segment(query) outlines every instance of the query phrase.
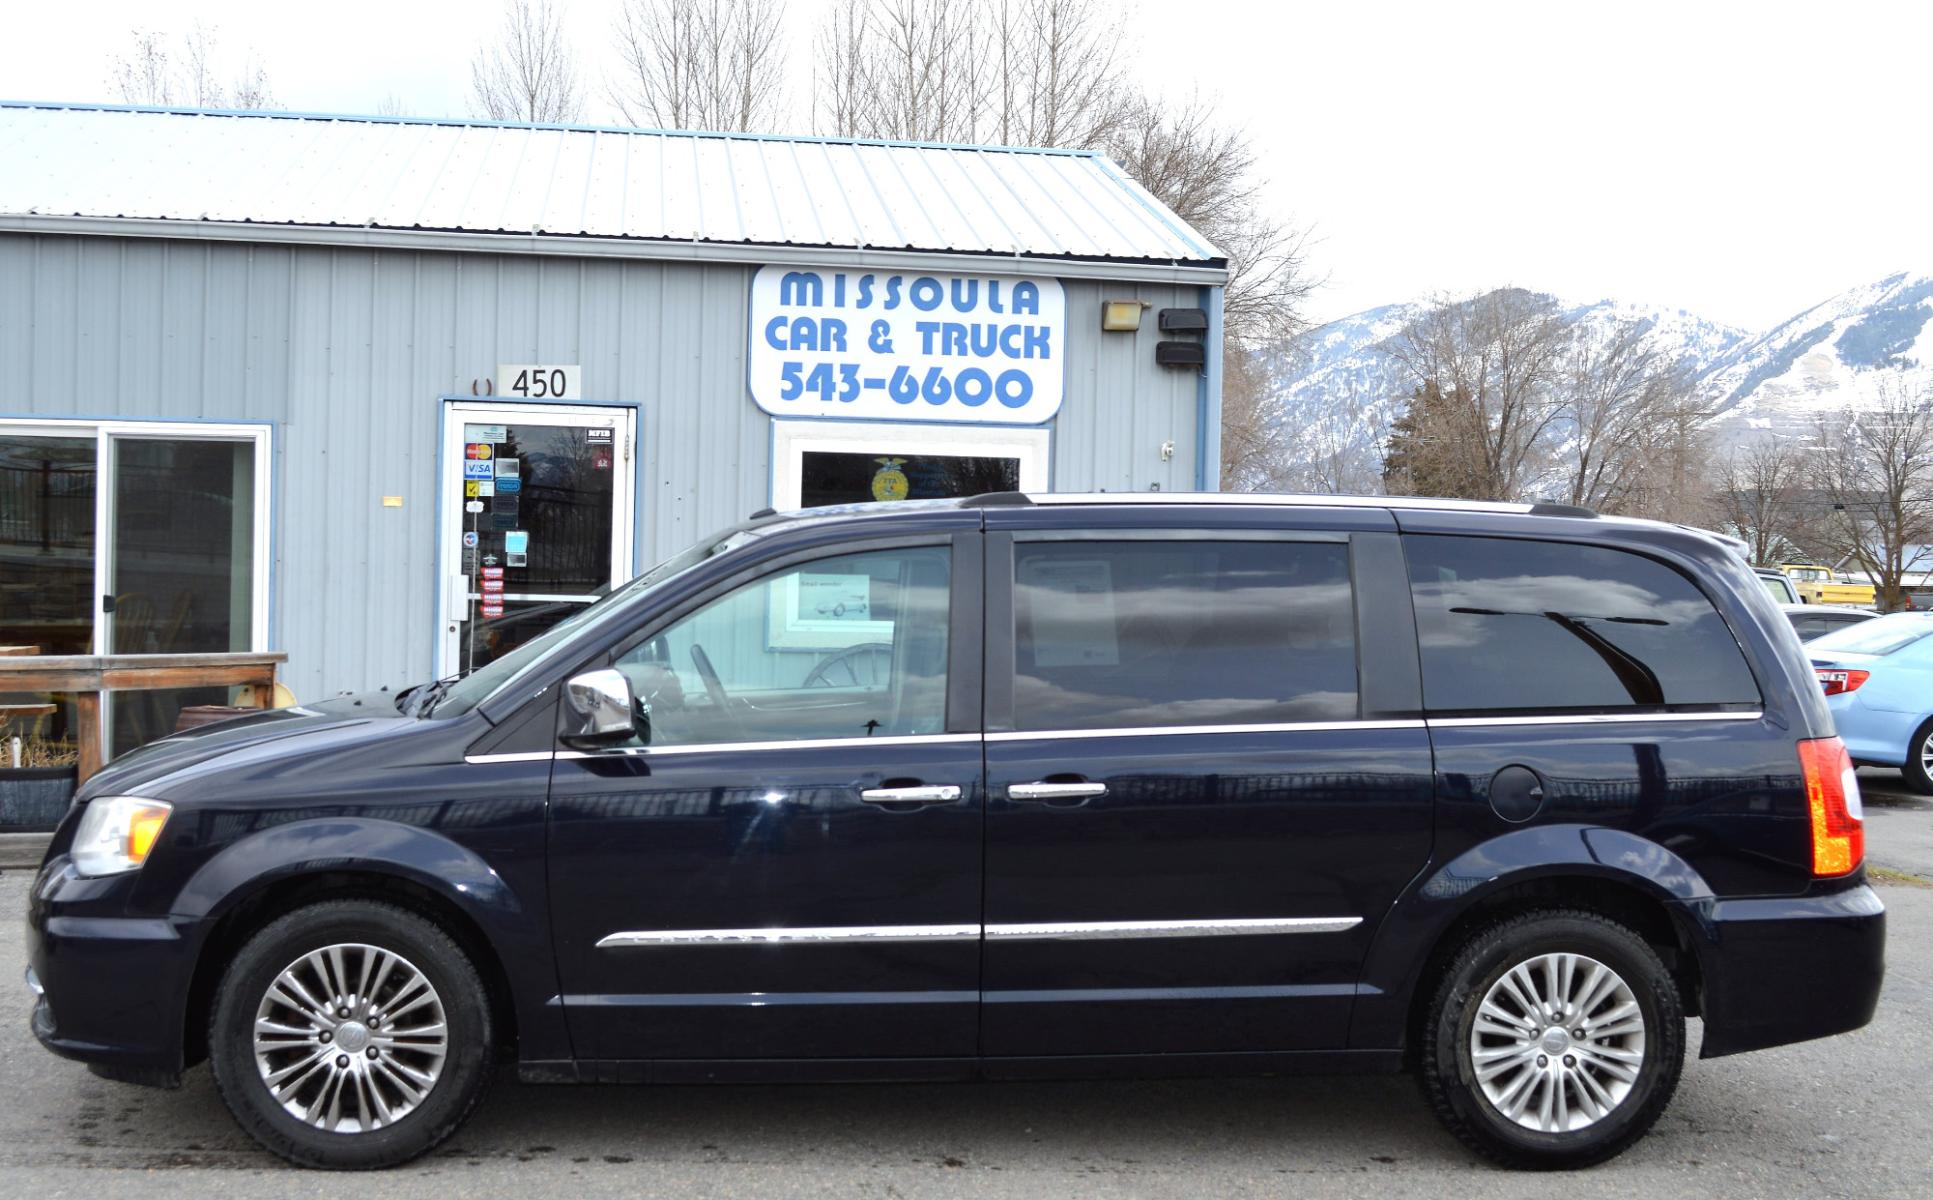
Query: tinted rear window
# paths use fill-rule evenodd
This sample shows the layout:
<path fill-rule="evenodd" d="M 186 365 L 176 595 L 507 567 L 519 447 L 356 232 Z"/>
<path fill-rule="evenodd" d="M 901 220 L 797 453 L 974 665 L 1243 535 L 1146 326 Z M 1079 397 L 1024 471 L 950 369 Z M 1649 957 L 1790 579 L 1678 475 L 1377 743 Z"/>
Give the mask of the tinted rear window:
<path fill-rule="evenodd" d="M 1344 543 L 1248 542 L 1194 543 L 1152 542 L 1025 542 L 1016 547 L 1014 712 L 1017 729 L 1035 730 L 1294 722 L 1353 718 L 1357 707 L 1356 659 L 1348 551 Z"/>
<path fill-rule="evenodd" d="M 1417 615 L 1426 706 L 1436 713 L 1569 710 L 1592 711 L 1673 706 L 1757 706 L 1760 696 L 1736 640 L 1703 593 L 1673 569 L 1638 554 L 1587 545 L 1489 538 L 1411 535 L 1404 538 Z"/>

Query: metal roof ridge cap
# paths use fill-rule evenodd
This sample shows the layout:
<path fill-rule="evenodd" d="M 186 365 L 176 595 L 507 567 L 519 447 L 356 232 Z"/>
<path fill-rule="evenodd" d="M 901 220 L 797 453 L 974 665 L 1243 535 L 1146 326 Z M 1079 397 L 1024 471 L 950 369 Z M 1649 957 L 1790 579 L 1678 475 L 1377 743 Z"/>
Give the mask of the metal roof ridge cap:
<path fill-rule="evenodd" d="M 292 110 L 199 108 L 175 105 L 119 105 L 94 102 L 15 99 L 0 99 L 0 110 L 28 110 L 123 113 L 342 122 L 373 124 L 407 124 L 624 134 L 636 136 L 871 146 L 926 150 L 984 152 L 1083 158 L 1105 157 L 1100 150 L 946 142 L 804 134 L 760 133 L 736 131 L 666 129 L 607 125 L 501 121 L 457 116 L 412 116 Z"/>

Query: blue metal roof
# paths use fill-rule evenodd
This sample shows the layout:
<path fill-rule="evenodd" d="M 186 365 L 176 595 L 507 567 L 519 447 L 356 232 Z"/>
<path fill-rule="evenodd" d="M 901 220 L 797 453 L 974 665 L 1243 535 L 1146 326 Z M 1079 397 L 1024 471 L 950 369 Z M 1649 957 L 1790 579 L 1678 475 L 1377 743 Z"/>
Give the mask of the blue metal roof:
<path fill-rule="evenodd" d="M 701 133 L 453 120 L 0 102 L 0 216 L 300 226 L 315 229 L 442 231 L 560 239 L 621 239 L 660 243 L 761 245 L 1102 260 L 1219 268 L 1222 254 L 1104 156 L 1093 152 L 744 134 Z"/>

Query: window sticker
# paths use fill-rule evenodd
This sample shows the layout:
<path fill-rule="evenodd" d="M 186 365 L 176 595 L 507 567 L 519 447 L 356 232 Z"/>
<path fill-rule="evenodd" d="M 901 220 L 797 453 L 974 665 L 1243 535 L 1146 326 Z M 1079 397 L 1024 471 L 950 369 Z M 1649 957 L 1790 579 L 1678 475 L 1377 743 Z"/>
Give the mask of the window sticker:
<path fill-rule="evenodd" d="M 507 441 L 507 427 L 500 424 L 478 424 L 466 423 L 464 427 L 464 437 L 466 442 L 493 444 L 500 444 Z"/>
<path fill-rule="evenodd" d="M 463 477 L 467 480 L 473 479 L 480 480 L 492 478 L 492 471 L 493 465 L 491 461 L 465 459 Z"/>
<path fill-rule="evenodd" d="M 817 621 L 870 621 L 871 578 L 867 575 L 801 573 L 799 577 L 795 612 L 798 619 Z"/>
<path fill-rule="evenodd" d="M 519 555 L 527 553 L 529 541 L 529 532 L 520 530 L 512 530 L 505 533 L 505 553 L 512 555 Z"/>
<path fill-rule="evenodd" d="M 1018 580 L 1019 588 L 1035 594 L 1022 600 L 1033 624 L 1034 665 L 1040 667 L 1090 666 L 1118 666 L 1120 658 L 1110 563 L 1106 559 L 1070 560 L 1023 559 Z"/>

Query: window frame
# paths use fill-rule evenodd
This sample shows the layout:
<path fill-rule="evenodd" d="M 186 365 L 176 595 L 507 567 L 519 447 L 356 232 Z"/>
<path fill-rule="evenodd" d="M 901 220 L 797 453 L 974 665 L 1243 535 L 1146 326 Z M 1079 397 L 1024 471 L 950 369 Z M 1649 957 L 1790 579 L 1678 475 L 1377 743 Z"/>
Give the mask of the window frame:
<path fill-rule="evenodd" d="M 688 616 L 746 586 L 809 563 L 861 554 L 907 549 L 945 549 L 949 551 L 948 648 L 943 732 L 891 738 L 894 744 L 979 735 L 982 650 L 981 602 L 984 589 L 984 536 L 976 530 L 949 533 L 934 532 L 823 543 L 783 552 L 749 563 L 670 606 L 645 615 L 637 625 L 560 675 L 560 682 L 584 672 L 613 666 L 620 658 Z M 855 740 L 843 737 L 708 743 L 654 747 L 618 747 L 595 751 L 572 751 L 560 741 L 565 718 L 560 705 L 553 738 L 556 750 L 581 756 L 673 754 L 748 748 L 760 749 L 840 744 Z"/>
<path fill-rule="evenodd" d="M 987 533 L 985 726 L 989 740 L 1171 735 L 1216 732 L 1282 732 L 1311 729 L 1411 726 L 1419 723 L 1421 701 L 1407 593 L 1401 593 L 1401 608 L 1373 598 L 1388 589 L 1391 561 L 1397 564 L 1396 579 L 1408 579 L 1391 553 L 1398 549 L 1394 532 L 1335 529 L 1212 527 L 1110 528 L 1085 526 L 1076 528 L 1025 528 Z M 1119 543 L 1176 541 L 1197 544 L 1212 542 L 1258 542 L 1343 545 L 1348 556 L 1352 631 L 1356 660 L 1356 712 L 1350 717 L 1294 722 L 1245 722 L 1069 729 L 1018 729 L 1013 711 L 1017 660 L 1016 548 L 1019 543 L 1076 542 L 1097 547 Z"/>

